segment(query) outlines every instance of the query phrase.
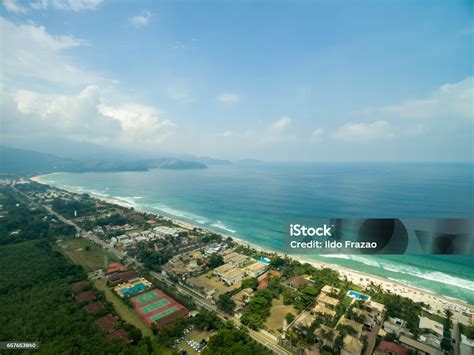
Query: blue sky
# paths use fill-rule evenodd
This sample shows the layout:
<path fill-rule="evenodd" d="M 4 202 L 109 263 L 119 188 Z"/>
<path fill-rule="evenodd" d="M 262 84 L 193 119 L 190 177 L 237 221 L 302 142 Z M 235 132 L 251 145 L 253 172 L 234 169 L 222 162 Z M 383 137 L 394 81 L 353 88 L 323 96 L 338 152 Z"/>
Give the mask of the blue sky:
<path fill-rule="evenodd" d="M 39 0 L 25 1 L 4 0 L 1 12 L 3 62 L 1 67 L 3 139 L 9 145 L 39 149 L 45 143 L 69 141 L 153 154 L 187 153 L 234 159 L 250 157 L 271 160 L 410 160 L 473 161 L 473 23 L 474 7 L 467 1 L 318 1 L 164 1 Z"/>

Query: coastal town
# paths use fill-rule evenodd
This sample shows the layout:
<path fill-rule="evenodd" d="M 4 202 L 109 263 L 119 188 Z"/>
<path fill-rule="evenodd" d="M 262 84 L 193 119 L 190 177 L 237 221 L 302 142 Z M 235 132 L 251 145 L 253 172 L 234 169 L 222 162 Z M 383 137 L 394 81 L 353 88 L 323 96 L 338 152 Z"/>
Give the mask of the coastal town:
<path fill-rule="evenodd" d="M 1 183 L 0 221 L 3 225 L 2 243 L 22 243 L 25 231 L 22 224 L 7 223 L 16 213 L 41 215 L 41 222 L 54 227 L 55 234 L 50 241 L 53 247 L 71 263 L 80 266 L 86 273 L 84 278 L 70 283 L 71 299 L 93 318 L 98 331 L 109 341 L 135 348 L 145 336 L 156 340 L 160 348 L 154 352 L 189 354 L 204 354 L 224 353 L 220 348 L 224 331 L 243 331 L 249 342 L 255 343 L 257 353 L 297 354 L 378 354 L 473 355 L 474 348 L 473 308 L 466 304 L 444 300 L 440 303 L 431 295 L 415 298 L 415 290 L 399 285 L 395 288 L 346 270 L 338 270 L 327 265 L 303 263 L 287 256 L 263 250 L 249 244 L 191 224 L 74 192 L 51 187 L 29 179 L 3 179 Z"/>

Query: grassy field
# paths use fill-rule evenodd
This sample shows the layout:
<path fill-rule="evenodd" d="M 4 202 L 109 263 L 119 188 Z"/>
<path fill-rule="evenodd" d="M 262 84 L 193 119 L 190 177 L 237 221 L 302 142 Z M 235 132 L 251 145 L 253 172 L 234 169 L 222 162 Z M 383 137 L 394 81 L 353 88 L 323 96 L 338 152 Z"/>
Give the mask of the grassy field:
<path fill-rule="evenodd" d="M 189 283 L 198 287 L 204 287 L 215 288 L 217 291 L 213 297 L 218 297 L 219 295 L 240 287 L 241 283 L 240 281 L 231 286 L 228 286 L 221 281 L 216 276 L 212 275 L 212 271 L 208 272 L 199 276 L 188 279 Z"/>
<path fill-rule="evenodd" d="M 104 255 L 108 255 L 109 262 L 113 261 L 117 261 L 116 258 L 106 252 L 93 244 L 89 239 L 81 238 L 77 239 L 66 240 L 62 243 L 60 247 L 60 251 L 68 257 L 73 263 L 78 264 L 84 267 L 87 272 L 93 271 L 104 267 Z"/>
<path fill-rule="evenodd" d="M 281 297 L 272 301 L 271 315 L 266 319 L 265 325 L 271 333 L 278 335 L 281 333 L 277 330 L 283 328 L 285 316 L 289 313 L 291 313 L 296 316 L 297 312 L 292 305 L 287 305 L 289 306 L 283 304 L 283 298 Z"/>
<path fill-rule="evenodd" d="M 104 291 L 107 301 L 112 303 L 119 316 L 127 322 L 135 326 L 140 329 L 145 336 L 152 336 L 151 329 L 141 320 L 139 316 L 120 299 L 111 289 L 106 286 L 105 280 L 94 280 L 94 285 L 98 290 Z"/>

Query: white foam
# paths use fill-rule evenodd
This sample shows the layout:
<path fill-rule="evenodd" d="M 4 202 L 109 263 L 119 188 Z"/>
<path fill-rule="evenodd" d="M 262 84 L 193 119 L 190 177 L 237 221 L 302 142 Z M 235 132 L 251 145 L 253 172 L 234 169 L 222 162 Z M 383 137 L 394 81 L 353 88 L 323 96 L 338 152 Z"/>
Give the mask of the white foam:
<path fill-rule="evenodd" d="M 160 205 L 156 205 L 152 206 L 152 208 L 163 212 L 169 215 L 194 221 L 200 224 L 204 224 L 208 223 L 208 221 L 205 217 L 184 211 L 173 208 L 163 204 L 158 204 Z"/>
<path fill-rule="evenodd" d="M 236 233 L 236 231 L 229 228 L 222 223 L 222 221 L 217 221 L 217 222 L 210 225 L 213 226 L 213 227 L 227 231 L 231 233 Z"/>

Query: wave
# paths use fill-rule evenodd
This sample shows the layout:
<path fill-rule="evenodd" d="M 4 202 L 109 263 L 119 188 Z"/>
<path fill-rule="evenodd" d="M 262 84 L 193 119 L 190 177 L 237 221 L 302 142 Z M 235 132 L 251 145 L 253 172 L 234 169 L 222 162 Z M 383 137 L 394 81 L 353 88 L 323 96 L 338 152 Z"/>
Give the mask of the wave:
<path fill-rule="evenodd" d="M 171 215 L 179 218 L 183 218 L 194 221 L 202 225 L 207 223 L 209 222 L 205 217 L 201 216 L 191 213 L 185 211 L 179 210 L 163 204 L 158 204 L 160 205 L 154 205 L 150 207 L 154 209 L 161 211 L 169 215 Z"/>
<path fill-rule="evenodd" d="M 212 227 L 219 228 L 219 229 L 227 231 L 231 233 L 236 233 L 236 231 L 232 229 L 229 228 L 222 223 L 222 221 L 218 221 L 215 223 L 211 224 Z"/>
<path fill-rule="evenodd" d="M 322 254 L 319 256 L 327 258 L 332 258 L 341 259 L 350 260 L 350 257 L 348 255 L 344 254 Z"/>
<path fill-rule="evenodd" d="M 424 271 L 421 269 L 407 265 L 381 262 L 371 258 L 353 255 L 349 255 L 349 259 L 369 266 L 381 268 L 384 270 L 396 273 L 404 274 L 415 277 L 461 288 L 471 291 L 474 291 L 474 282 L 469 280 L 454 276 L 438 271 Z"/>
<path fill-rule="evenodd" d="M 121 202 L 131 207 L 136 207 L 137 205 L 133 199 L 127 196 L 113 196 L 112 198 Z"/>

